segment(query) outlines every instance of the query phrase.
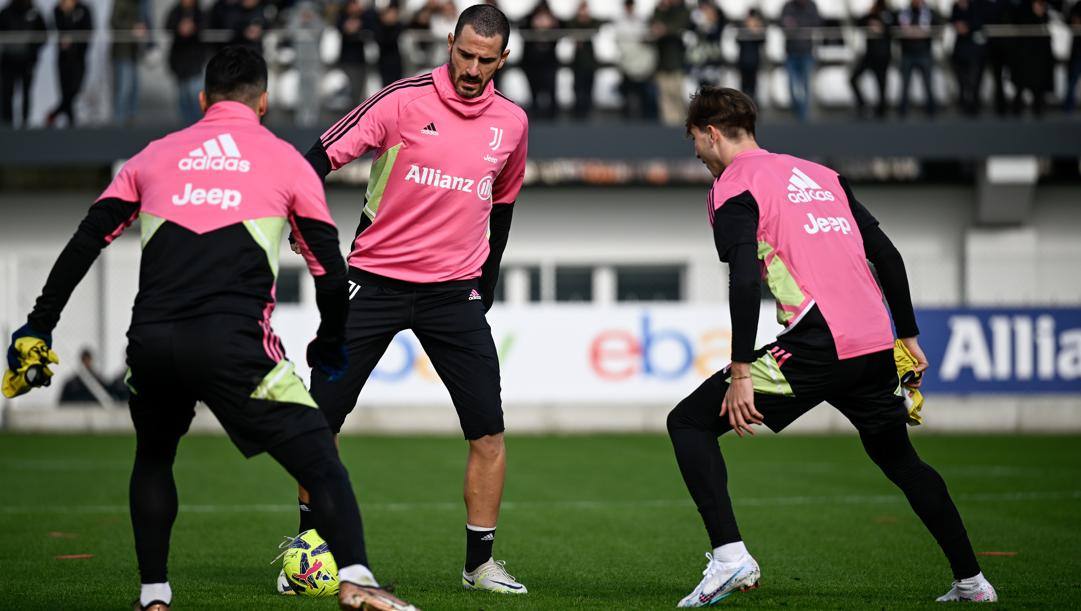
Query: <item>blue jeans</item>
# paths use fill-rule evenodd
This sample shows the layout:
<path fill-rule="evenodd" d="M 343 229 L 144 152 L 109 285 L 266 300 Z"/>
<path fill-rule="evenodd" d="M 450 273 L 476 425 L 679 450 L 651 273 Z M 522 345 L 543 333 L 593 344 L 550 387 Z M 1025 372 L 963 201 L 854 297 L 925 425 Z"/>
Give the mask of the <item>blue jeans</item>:
<path fill-rule="evenodd" d="M 932 86 L 932 78 L 933 62 L 930 54 L 911 54 L 902 56 L 901 61 L 901 96 L 899 108 L 899 113 L 903 116 L 907 114 L 909 103 L 910 86 L 913 71 L 918 69 L 924 86 L 926 113 L 931 117 L 935 112 L 935 99 Z"/>
<path fill-rule="evenodd" d="M 202 79 L 199 75 L 185 79 L 181 79 L 177 81 L 178 89 L 178 101 L 180 118 L 185 125 L 190 125 L 195 123 L 201 118 L 202 114 L 198 99 L 198 95 L 203 85 Z"/>
<path fill-rule="evenodd" d="M 811 92 L 810 85 L 810 80 L 814 67 L 814 57 L 810 54 L 793 54 L 785 58 L 785 65 L 788 76 L 790 94 L 792 102 L 792 107 L 799 120 L 804 121 L 808 118 Z"/>
<path fill-rule="evenodd" d="M 114 121 L 119 124 L 126 124 L 132 121 L 137 110 L 138 100 L 138 69 L 137 64 L 134 60 L 124 59 L 119 59 L 113 61 L 114 95 Z"/>
<path fill-rule="evenodd" d="M 1078 83 L 1081 78 L 1081 57 L 1076 58 L 1072 58 L 1069 64 L 1068 73 L 1066 94 L 1064 104 L 1064 108 L 1065 112 L 1070 113 L 1074 110 L 1076 101 L 1076 92 Z"/>

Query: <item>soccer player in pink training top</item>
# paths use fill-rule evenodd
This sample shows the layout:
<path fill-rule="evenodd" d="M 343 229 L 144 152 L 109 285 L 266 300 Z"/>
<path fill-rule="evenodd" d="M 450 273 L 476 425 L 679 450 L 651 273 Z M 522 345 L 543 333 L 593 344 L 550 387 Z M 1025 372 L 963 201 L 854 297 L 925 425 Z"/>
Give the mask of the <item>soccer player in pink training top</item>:
<path fill-rule="evenodd" d="M 856 200 L 844 178 L 825 166 L 761 149 L 755 141 L 756 110 L 750 98 L 735 89 L 704 87 L 692 98 L 686 123 L 696 154 L 716 179 L 707 197 L 707 210 L 720 260 L 729 264 L 733 362 L 701 385 L 673 409 L 666 423 L 682 475 L 703 519 L 713 549 L 701 581 L 678 607 L 711 606 L 734 592 L 756 587 L 761 571 L 741 538 L 727 489 L 727 474 L 717 437 L 729 431 L 753 434 L 752 425 L 764 424 L 777 433 L 823 400 L 839 410 L 856 426 L 867 454 L 902 491 L 946 555 L 954 576 L 953 588 L 938 601 L 995 601 L 995 590 L 982 574 L 960 516 L 940 475 L 920 459 L 907 437 L 907 417 L 893 356 L 894 337 L 890 318 L 902 342 L 925 370 L 928 364 L 917 340 L 918 332 L 902 258 L 872 215 Z M 754 350 L 763 276 L 777 302 L 777 318 L 786 327 L 773 344 Z M 882 286 L 881 291 L 867 263 L 873 263 Z"/>
<path fill-rule="evenodd" d="M 498 357 L 485 313 L 491 307 L 501 259 L 509 234 L 513 205 L 522 186 L 527 150 L 527 118 L 522 110 L 494 89 L 493 78 L 506 62 L 509 24 L 505 15 L 494 6 L 476 5 L 464 10 L 448 40 L 449 62 L 429 73 L 395 82 L 379 91 L 328 129 L 306 156 L 321 178 L 371 151 L 375 159 L 349 258 L 350 306 L 346 336 L 349 364 L 342 380 L 332 383 L 324 371 L 312 371 L 312 393 L 336 433 L 356 403 L 361 389 L 394 336 L 404 329 L 412 329 L 449 392 L 469 448 L 464 490 L 467 518 L 463 587 L 522 595 L 527 589 L 491 557 L 506 471 Z M 316 509 L 303 488 L 300 492 L 300 531 L 311 527 L 308 509 Z"/>
<path fill-rule="evenodd" d="M 68 299 L 99 253 L 138 218 L 143 244 L 139 289 L 133 309 L 127 353 L 130 410 L 136 434 L 135 460 L 130 483 L 131 518 L 142 586 L 135 610 L 166 611 L 173 600 L 166 569 L 171 530 L 179 508 L 173 466 L 178 445 L 193 419 L 196 401 L 205 402 L 245 457 L 267 452 L 319 500 L 314 520 L 340 567 L 340 604 L 343 609 L 409 611 L 415 608 L 379 588 L 367 564 L 361 520 L 355 497 L 326 423 L 271 328 L 280 243 L 286 225 L 290 226 L 315 281 L 321 324 L 307 351 L 309 365 L 333 378 L 345 367 L 343 350 L 347 304 L 346 270 L 320 181 L 299 153 L 259 124 L 267 109 L 267 66 L 260 54 L 245 48 L 227 46 L 209 61 L 200 103 L 206 115 L 194 125 L 153 142 L 128 161 L 92 207 L 54 265 L 26 325 L 14 333 L 8 353 L 9 368 L 17 375 L 42 354 L 50 354 L 51 334 Z M 31 389 L 21 382 L 13 389 L 5 383 L 5 394 L 20 394 Z M 26 378 L 8 373 L 5 380 Z"/>

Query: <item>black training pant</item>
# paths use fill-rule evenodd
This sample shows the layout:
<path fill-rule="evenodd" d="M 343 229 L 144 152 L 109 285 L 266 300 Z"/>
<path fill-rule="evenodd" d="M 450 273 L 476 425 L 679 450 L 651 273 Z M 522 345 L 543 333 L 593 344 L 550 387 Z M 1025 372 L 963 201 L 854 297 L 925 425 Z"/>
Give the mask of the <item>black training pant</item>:
<path fill-rule="evenodd" d="M 980 570 L 962 521 L 940 475 L 920 459 L 908 439 L 905 410 L 892 354 L 889 350 L 844 360 L 803 358 L 796 348 L 776 342 L 759 352 L 751 373 L 755 391 L 755 406 L 764 418 L 764 424 L 776 433 L 824 400 L 840 410 L 857 428 L 868 455 L 900 490 L 946 554 L 956 579 L 975 576 Z M 676 406 L 668 416 L 667 425 L 681 473 L 703 519 L 713 548 L 741 540 L 727 487 L 727 471 L 717 438 L 731 429 L 727 416 L 718 415 L 731 377 L 727 369 L 712 376 Z"/>
<path fill-rule="evenodd" d="M 238 315 L 213 315 L 172 322 L 134 325 L 128 332 L 129 404 L 137 439 L 136 455 L 130 483 L 130 508 L 142 583 L 165 582 L 170 533 L 177 515 L 178 499 L 172 468 L 180 438 L 188 431 L 197 400 L 207 404 L 245 457 L 267 452 L 313 495 L 316 527 L 328 543 L 339 566 L 367 563 L 359 510 L 346 472 L 340 460 L 327 424 L 282 351 L 280 343 L 265 322 Z"/>

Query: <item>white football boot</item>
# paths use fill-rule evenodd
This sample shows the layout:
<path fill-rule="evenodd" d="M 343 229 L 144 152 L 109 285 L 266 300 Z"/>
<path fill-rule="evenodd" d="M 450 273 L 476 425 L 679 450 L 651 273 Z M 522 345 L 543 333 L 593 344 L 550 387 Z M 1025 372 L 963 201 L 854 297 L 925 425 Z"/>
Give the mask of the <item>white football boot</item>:
<path fill-rule="evenodd" d="M 973 577 L 953 582 L 951 589 L 944 595 L 937 598 L 936 602 L 997 602 L 998 598 L 994 588 L 981 573 Z"/>
<path fill-rule="evenodd" d="M 527 594 L 527 589 L 505 570 L 505 561 L 497 561 L 490 559 L 470 573 L 463 569 L 462 576 L 462 586 L 466 589 L 484 590 L 506 594 Z"/>
<path fill-rule="evenodd" d="M 705 553 L 709 563 L 703 572 L 704 577 L 695 589 L 677 604 L 677 608 L 691 608 L 711 606 L 723 600 L 736 591 L 745 591 L 757 588 L 760 577 L 760 569 L 756 561 L 748 554 L 736 562 L 725 563 L 715 560 L 711 553 Z"/>

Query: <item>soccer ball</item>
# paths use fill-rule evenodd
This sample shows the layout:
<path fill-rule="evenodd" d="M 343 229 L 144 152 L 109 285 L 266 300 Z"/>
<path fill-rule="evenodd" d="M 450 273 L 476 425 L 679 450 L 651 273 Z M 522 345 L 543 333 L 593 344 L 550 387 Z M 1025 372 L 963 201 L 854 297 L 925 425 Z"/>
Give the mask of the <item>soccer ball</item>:
<path fill-rule="evenodd" d="M 291 588 L 298 594 L 303 596 L 322 597 L 336 595 L 339 587 L 338 568 L 326 542 L 313 530 L 307 530 L 296 537 L 285 551 L 282 568 Z"/>

